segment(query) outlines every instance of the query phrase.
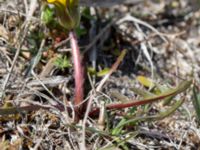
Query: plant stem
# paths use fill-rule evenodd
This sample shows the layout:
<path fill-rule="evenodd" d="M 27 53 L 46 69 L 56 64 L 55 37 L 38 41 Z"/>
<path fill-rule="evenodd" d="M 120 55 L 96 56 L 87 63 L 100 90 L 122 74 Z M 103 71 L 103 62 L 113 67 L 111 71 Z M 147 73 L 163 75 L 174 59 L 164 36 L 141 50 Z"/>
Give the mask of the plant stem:
<path fill-rule="evenodd" d="M 81 111 L 82 107 L 80 106 L 83 100 L 84 95 L 83 92 L 84 77 L 83 72 L 82 60 L 78 44 L 77 43 L 77 38 L 74 31 L 70 31 L 69 34 L 70 42 L 72 51 L 72 55 L 74 64 L 74 72 L 75 86 L 74 105 L 76 106 L 75 109 L 75 120 L 78 121 L 79 121 L 79 114 Z"/>

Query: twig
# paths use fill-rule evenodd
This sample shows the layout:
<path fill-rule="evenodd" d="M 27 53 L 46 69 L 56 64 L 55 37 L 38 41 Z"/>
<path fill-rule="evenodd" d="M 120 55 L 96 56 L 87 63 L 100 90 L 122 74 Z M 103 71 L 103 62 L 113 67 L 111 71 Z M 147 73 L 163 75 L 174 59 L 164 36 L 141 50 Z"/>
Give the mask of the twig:
<path fill-rule="evenodd" d="M 25 10 L 26 15 L 28 15 L 28 4 L 27 0 L 23 0 L 24 4 Z M 28 17 L 27 16 L 27 18 L 28 18 Z"/>
<path fill-rule="evenodd" d="M 53 94 L 45 85 L 39 78 L 34 71 L 33 69 L 31 72 L 31 73 L 39 82 L 42 86 L 53 98 L 56 103 L 57 101 L 57 105 L 58 104 L 64 105 L 59 101 L 60 100 L 56 98 Z"/>
<path fill-rule="evenodd" d="M 27 14 L 17 11 L 16 11 L 9 9 L 0 8 L 0 12 L 6 12 L 19 15 L 25 17 L 27 16 Z M 33 16 L 28 17 L 32 20 L 40 22 L 39 21 L 41 20 Z"/>
<path fill-rule="evenodd" d="M 91 111 L 92 102 L 94 98 L 94 94 L 96 93 L 95 88 L 91 79 L 90 75 L 88 73 L 89 80 L 91 85 L 94 92 L 95 93 L 91 95 L 87 104 L 86 111 L 84 115 L 82 126 L 82 140 L 81 138 L 82 141 L 80 145 L 81 149 L 81 150 L 85 150 L 86 148 L 85 139 L 86 125 L 87 119 L 89 115 L 90 109 Z"/>
<path fill-rule="evenodd" d="M 101 31 L 94 39 L 85 49 L 83 52 L 83 54 L 84 54 L 93 47 L 96 43 L 104 34 L 113 24 L 115 22 L 116 22 L 117 19 L 115 19 L 113 20 L 102 29 Z"/>
<path fill-rule="evenodd" d="M 96 66 L 97 54 L 97 48 L 95 44 L 94 44 L 92 48 L 90 50 L 89 55 L 89 59 L 92 64 L 93 69 L 96 70 Z M 96 27 L 97 29 L 96 24 L 96 20 L 92 19 L 91 18 L 90 24 L 91 22 L 91 27 L 89 31 L 89 38 L 91 42 L 92 40 L 96 35 Z M 91 15 L 95 16 L 96 14 L 95 10 L 94 8 L 90 8 L 91 14 Z M 93 83 L 95 83 L 96 77 L 97 76 L 93 75 Z"/>
<path fill-rule="evenodd" d="M 113 65 L 108 74 L 106 74 L 99 84 L 96 89 L 97 92 L 100 91 L 103 85 L 113 72 L 116 71 L 116 70 L 120 63 L 123 59 L 126 54 L 127 50 L 123 50 L 121 53 L 121 54 L 118 58 L 117 60 Z"/>
<path fill-rule="evenodd" d="M 168 42 L 166 38 L 161 34 L 163 33 L 161 33 L 155 28 L 149 24 L 141 20 L 139 20 L 139 19 L 134 17 L 129 14 L 127 15 L 121 19 L 117 21 L 117 24 L 120 24 L 127 21 L 131 21 L 142 25 L 145 26 L 153 31 L 158 35 L 159 35 L 162 40 L 166 42 Z"/>
<path fill-rule="evenodd" d="M 123 59 L 126 53 L 126 50 L 123 50 L 117 60 L 113 65 L 110 71 L 101 81 L 99 85 L 96 89 L 97 90 L 93 89 L 95 91 L 100 91 L 103 85 L 113 72 L 116 70 L 120 63 Z M 87 119 L 88 116 L 91 108 L 93 99 L 94 99 L 94 95 L 91 95 L 91 96 L 88 102 L 86 112 L 85 112 L 83 121 L 82 126 L 83 126 L 82 131 L 82 141 L 81 146 L 82 150 L 85 150 L 85 131 L 86 127 L 85 127 Z M 90 80 L 92 86 L 92 82 L 90 78 Z M 92 87 L 94 88 L 93 85 Z"/>
<path fill-rule="evenodd" d="M 54 46 L 54 49 L 56 49 L 66 44 L 70 39 L 68 38 L 64 40 L 58 43 L 57 42 Z"/>
<path fill-rule="evenodd" d="M 36 9 L 37 0 L 33 0 L 35 1 L 31 1 L 29 12 L 27 17 L 29 18 L 26 20 L 24 24 L 25 28 L 21 38 L 21 42 L 20 40 L 19 45 L 16 51 L 16 54 L 15 54 L 11 68 L 10 67 L 9 71 L 8 75 L 7 75 L 4 83 L 2 87 L 2 95 L 0 95 L 0 100 L 1 102 L 4 96 L 4 93 L 8 82 L 12 73 L 18 57 L 20 53 L 21 48 L 25 38 L 28 31 L 28 28 L 30 24 L 31 17 L 35 11 Z"/>
<path fill-rule="evenodd" d="M 23 43 L 28 30 L 28 28 L 29 22 L 25 28 L 25 32 L 24 30 L 23 35 L 20 43 L 19 44 L 18 49 L 17 47 L 16 53 L 13 60 L 11 68 L 10 67 L 9 72 L 5 79 L 5 80 L 2 86 L 2 92 L 0 96 L 0 101 L 2 101 L 4 96 L 5 90 L 7 86 L 7 84 L 9 80 L 14 68 L 18 57 L 20 53 L 20 50 L 22 46 L 22 42 Z"/>
<path fill-rule="evenodd" d="M 143 52 L 143 53 L 149 62 L 151 67 L 151 72 L 152 76 L 151 74 L 152 79 L 154 79 L 154 70 L 153 72 L 154 68 L 154 67 L 152 59 L 145 44 L 143 43 L 145 42 L 141 42 L 140 45 Z M 138 24 L 136 22 L 135 25 L 137 29 L 137 30 L 141 33 L 137 35 L 140 41 L 148 38 L 146 36 L 142 31 L 142 30 Z M 149 41 L 148 44 L 149 46 Z"/>

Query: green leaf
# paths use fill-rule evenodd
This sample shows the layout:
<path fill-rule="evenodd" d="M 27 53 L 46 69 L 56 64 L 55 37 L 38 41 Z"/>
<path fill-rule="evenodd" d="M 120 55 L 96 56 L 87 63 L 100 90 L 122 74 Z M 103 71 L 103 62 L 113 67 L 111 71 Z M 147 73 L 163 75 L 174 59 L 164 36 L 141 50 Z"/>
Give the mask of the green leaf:
<path fill-rule="evenodd" d="M 91 20 L 95 19 L 94 16 L 92 16 L 90 12 L 90 8 L 89 7 L 85 7 L 85 9 L 84 7 L 81 13 L 82 17 L 89 19 L 87 20 Z"/>
<path fill-rule="evenodd" d="M 104 69 L 98 72 L 97 75 L 99 77 L 101 77 L 109 73 L 110 69 L 111 68 L 104 68 Z"/>
<path fill-rule="evenodd" d="M 160 120 L 171 115 L 172 114 L 182 105 L 185 99 L 180 99 L 182 100 L 177 101 L 172 107 L 163 112 L 161 112 L 156 115 L 142 117 L 138 117 L 136 118 L 130 119 L 122 123 L 118 126 L 118 128 L 123 127 L 126 125 L 142 121 L 147 121 Z"/>
<path fill-rule="evenodd" d="M 56 67 L 57 67 L 62 70 L 65 70 L 63 69 L 68 68 L 72 66 L 72 63 L 71 65 L 69 58 L 68 60 L 67 56 L 58 56 L 58 57 L 55 61 L 54 63 Z"/>
<path fill-rule="evenodd" d="M 145 98 L 151 97 L 156 95 L 152 93 L 145 90 L 134 87 L 132 87 L 131 90 L 135 93 Z"/>
<path fill-rule="evenodd" d="M 200 122 L 200 93 L 195 85 L 193 88 L 193 99 L 192 97 L 193 102 L 193 106 L 194 106 L 197 117 L 198 122 Z"/>
<path fill-rule="evenodd" d="M 142 85 L 146 87 L 151 88 L 154 86 L 155 86 L 155 85 L 152 80 L 144 76 L 137 76 L 137 78 L 136 78 Z"/>
<path fill-rule="evenodd" d="M 76 31 L 76 35 L 79 37 L 86 34 L 87 32 L 88 31 L 84 28 L 82 28 L 79 26 L 74 30 Z"/>
<path fill-rule="evenodd" d="M 119 135 L 122 131 L 123 126 L 120 125 L 122 124 L 126 121 L 123 117 L 121 120 L 115 128 L 113 129 L 111 134 L 117 136 L 115 135 Z"/>
<path fill-rule="evenodd" d="M 111 142 L 108 146 L 98 149 L 101 150 L 119 150 L 123 149 L 124 150 L 128 150 L 130 149 L 128 145 L 127 147 L 127 142 L 131 139 L 135 138 L 137 136 L 139 132 L 137 131 L 133 131 L 135 132 L 128 132 L 127 135 L 122 135 L 124 136 L 123 138 L 117 137 L 113 136 L 115 137 L 112 137 L 112 138 L 114 142 Z"/>
<path fill-rule="evenodd" d="M 95 68 L 91 67 L 87 67 L 87 72 L 92 75 L 96 75 L 96 71 Z"/>
<path fill-rule="evenodd" d="M 167 91 L 164 93 L 151 97 L 141 100 L 129 102 L 127 103 L 116 104 L 118 103 L 110 104 L 109 103 L 106 107 L 106 108 L 111 109 L 121 109 L 131 107 L 143 105 L 151 103 L 159 100 L 164 100 L 162 99 L 166 98 L 170 96 L 174 96 L 173 97 L 189 88 L 192 82 L 191 80 L 189 81 L 183 81 L 182 84 L 181 82 L 177 88 L 171 89 Z"/>
<path fill-rule="evenodd" d="M 96 75 L 96 76 L 100 77 L 104 76 L 109 73 L 110 69 L 111 68 L 105 68 L 102 70 L 98 72 L 92 67 L 87 67 L 87 71 L 92 75 Z"/>
<path fill-rule="evenodd" d="M 46 24 L 48 24 L 54 20 L 54 10 L 47 5 L 44 5 L 43 10 L 41 16 L 41 20 Z"/>

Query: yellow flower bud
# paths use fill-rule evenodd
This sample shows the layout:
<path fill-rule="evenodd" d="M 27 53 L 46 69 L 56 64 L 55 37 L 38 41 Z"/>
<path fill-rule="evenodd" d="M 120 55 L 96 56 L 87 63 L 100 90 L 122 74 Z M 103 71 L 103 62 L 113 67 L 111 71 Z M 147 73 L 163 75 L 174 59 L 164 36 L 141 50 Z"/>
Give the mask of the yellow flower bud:
<path fill-rule="evenodd" d="M 47 0 L 47 2 L 52 4 L 59 3 L 65 7 L 66 7 L 66 0 Z"/>
<path fill-rule="evenodd" d="M 62 26 L 68 30 L 72 30 L 73 29 L 79 25 L 80 18 L 79 5 L 79 0 L 48 0 L 46 1 L 50 4 L 53 4 L 55 6 L 56 10 L 56 14 L 58 18 L 58 20 Z"/>

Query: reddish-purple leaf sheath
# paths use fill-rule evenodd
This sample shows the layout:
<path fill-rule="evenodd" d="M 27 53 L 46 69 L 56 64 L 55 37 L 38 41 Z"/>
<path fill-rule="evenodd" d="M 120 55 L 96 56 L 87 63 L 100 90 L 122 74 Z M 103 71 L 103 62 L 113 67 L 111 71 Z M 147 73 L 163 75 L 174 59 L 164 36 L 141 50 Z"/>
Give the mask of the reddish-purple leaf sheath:
<path fill-rule="evenodd" d="M 74 103 L 76 106 L 82 103 L 83 99 L 83 85 L 84 81 L 83 72 L 82 59 L 81 57 L 79 48 L 77 44 L 77 39 L 75 34 L 72 30 L 69 34 L 70 41 L 72 50 L 72 54 L 74 65 L 74 71 L 75 87 L 75 96 Z M 79 107 L 80 109 L 80 106 Z"/>
<path fill-rule="evenodd" d="M 113 109 L 118 109 L 118 110 L 131 107 L 138 106 L 154 102 L 155 101 L 161 100 L 169 96 L 171 96 L 175 94 L 175 92 L 174 92 L 164 95 L 156 97 L 146 99 L 142 100 L 135 100 L 137 101 L 133 100 L 132 102 L 124 103 L 118 103 L 110 104 L 106 105 L 106 107 L 108 110 Z M 89 114 L 90 117 L 94 117 L 98 115 L 100 110 L 100 108 L 96 107 L 97 108 L 93 108 Z"/>

